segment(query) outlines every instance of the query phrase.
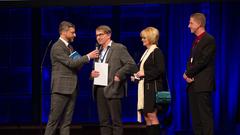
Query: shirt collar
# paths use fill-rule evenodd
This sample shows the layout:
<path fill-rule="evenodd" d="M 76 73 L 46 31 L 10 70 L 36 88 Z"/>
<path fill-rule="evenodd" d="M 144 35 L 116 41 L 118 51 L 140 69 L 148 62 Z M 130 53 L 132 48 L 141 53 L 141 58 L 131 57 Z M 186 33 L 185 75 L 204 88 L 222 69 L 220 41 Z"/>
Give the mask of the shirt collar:
<path fill-rule="evenodd" d="M 200 34 L 200 35 L 196 37 L 196 40 L 201 40 L 201 38 L 206 34 L 205 30 L 204 32 Z"/>
<path fill-rule="evenodd" d="M 107 47 L 103 49 L 101 46 L 101 48 L 99 48 L 104 50 L 111 47 L 113 41 L 111 40 L 107 45 Z"/>
<path fill-rule="evenodd" d="M 64 43 L 66 46 L 67 48 L 69 44 L 67 41 L 60 37 L 59 39 L 64 42 Z"/>
<path fill-rule="evenodd" d="M 107 46 L 107 47 L 111 47 L 112 43 L 112 39 Z"/>

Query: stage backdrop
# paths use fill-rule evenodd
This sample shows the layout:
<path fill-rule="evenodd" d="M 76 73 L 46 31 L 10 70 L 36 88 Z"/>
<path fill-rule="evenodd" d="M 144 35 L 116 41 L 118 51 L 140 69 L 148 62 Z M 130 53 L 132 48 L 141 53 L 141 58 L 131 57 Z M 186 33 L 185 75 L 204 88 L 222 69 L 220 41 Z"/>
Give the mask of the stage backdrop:
<path fill-rule="evenodd" d="M 195 12 L 202 12 L 206 14 L 207 22 L 206 27 L 207 31 L 215 37 L 217 46 L 216 61 L 216 90 L 213 94 L 213 106 L 215 126 L 217 130 L 230 130 L 234 129 L 239 113 L 238 108 L 240 105 L 240 80 L 239 63 L 240 53 L 239 54 L 240 25 L 239 4 L 221 3 L 197 3 L 193 4 L 147 4 L 112 6 L 82 6 L 66 7 L 56 6 L 36 8 L 10 8 L 0 9 L 0 16 L 5 19 L 0 22 L 2 28 L 0 34 L 1 41 L 0 86 L 0 104 L 1 108 L 0 113 L 0 123 L 27 123 L 29 124 L 38 122 L 35 117 L 39 117 L 43 123 L 47 122 L 50 106 L 50 92 L 51 64 L 48 50 L 43 67 L 42 78 L 39 79 L 40 65 L 45 49 L 50 41 L 55 42 L 58 38 L 58 26 L 61 21 L 66 20 L 76 24 L 77 37 L 73 44 L 76 50 L 82 55 L 87 53 L 95 48 L 95 29 L 98 25 L 105 24 L 110 26 L 113 32 L 112 37 L 113 41 L 122 43 L 127 47 L 137 64 L 145 48 L 142 45 L 139 34 L 142 29 L 149 26 L 154 26 L 160 30 L 160 37 L 159 46 L 162 50 L 165 56 L 166 65 L 169 83 L 174 100 L 172 107 L 173 117 L 173 121 L 170 128 L 174 130 L 187 130 L 191 129 L 191 122 L 186 90 L 186 84 L 182 77 L 186 64 L 194 37 L 188 28 L 189 16 Z M 79 73 L 79 81 L 80 85 L 73 123 L 97 123 L 97 118 L 96 105 L 91 96 L 91 87 L 92 83 L 89 79 L 89 75 L 92 69 L 92 63 L 84 66 Z M 128 89 L 128 97 L 123 99 L 123 122 L 136 122 L 137 84 L 129 82 Z"/>

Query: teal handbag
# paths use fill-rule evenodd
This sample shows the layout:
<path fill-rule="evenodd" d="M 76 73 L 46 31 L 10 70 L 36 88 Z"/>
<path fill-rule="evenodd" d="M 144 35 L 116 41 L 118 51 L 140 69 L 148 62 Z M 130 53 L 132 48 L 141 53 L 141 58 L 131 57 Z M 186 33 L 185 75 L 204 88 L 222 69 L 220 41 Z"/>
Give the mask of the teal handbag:
<path fill-rule="evenodd" d="M 172 99 L 170 89 L 168 88 L 170 88 L 168 83 L 168 79 L 166 75 L 165 78 L 166 76 L 167 90 L 168 91 L 164 90 L 157 90 L 157 87 L 156 80 L 154 81 L 155 83 L 155 90 L 156 96 L 155 94 L 156 102 L 155 100 L 156 104 L 170 104 Z M 154 55 L 152 55 L 153 63 L 154 65 Z"/>
<path fill-rule="evenodd" d="M 156 91 L 156 103 L 159 104 L 167 104 L 171 103 L 171 95 L 170 91 Z"/>
<path fill-rule="evenodd" d="M 171 93 L 169 89 L 169 85 L 168 87 L 168 91 L 163 91 L 159 90 L 161 91 L 157 90 L 156 80 L 155 82 L 155 86 L 156 96 L 155 95 L 156 100 L 156 104 L 170 104 L 171 102 L 172 96 L 171 98 Z M 168 86 L 168 82 L 167 80 L 167 84 Z"/>

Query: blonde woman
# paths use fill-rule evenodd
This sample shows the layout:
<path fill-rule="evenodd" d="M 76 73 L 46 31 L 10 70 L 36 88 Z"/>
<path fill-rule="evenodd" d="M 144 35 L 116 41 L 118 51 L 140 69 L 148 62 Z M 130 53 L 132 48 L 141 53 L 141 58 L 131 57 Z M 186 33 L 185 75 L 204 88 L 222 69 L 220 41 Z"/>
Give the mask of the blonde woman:
<path fill-rule="evenodd" d="M 138 72 L 134 74 L 135 78 L 139 78 L 138 87 L 138 121 L 141 122 L 141 116 L 143 115 L 145 119 L 147 130 L 146 128 L 147 134 L 148 135 L 158 135 L 160 134 L 160 130 L 159 121 L 157 115 L 157 106 L 155 102 L 155 96 L 156 90 L 161 90 L 163 87 L 162 83 L 165 70 L 164 65 L 164 58 L 163 54 L 159 48 L 157 47 L 158 43 L 159 36 L 159 32 L 156 28 L 152 27 L 148 27 L 144 29 L 143 29 L 140 34 L 143 44 L 146 48 L 146 50 L 142 56 L 139 63 L 139 70 Z"/>

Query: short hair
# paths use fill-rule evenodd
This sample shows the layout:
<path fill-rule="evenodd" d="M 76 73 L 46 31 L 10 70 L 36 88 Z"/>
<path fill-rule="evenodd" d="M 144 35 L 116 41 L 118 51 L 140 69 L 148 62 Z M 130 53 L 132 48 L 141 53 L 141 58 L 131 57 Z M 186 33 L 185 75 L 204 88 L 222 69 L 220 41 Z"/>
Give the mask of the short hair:
<path fill-rule="evenodd" d="M 70 22 L 66 21 L 62 21 L 59 26 L 59 34 L 61 34 L 61 32 L 66 31 L 70 28 L 71 28 L 71 27 L 75 29 L 75 25 Z"/>
<path fill-rule="evenodd" d="M 96 30 L 101 30 L 105 32 L 107 34 L 111 34 L 112 32 L 111 28 L 109 26 L 105 25 L 101 25 L 97 27 Z"/>
<path fill-rule="evenodd" d="M 206 18 L 204 14 L 202 13 L 195 13 L 190 16 L 190 17 L 194 19 L 196 21 L 201 24 L 202 27 L 205 27 L 206 23 Z"/>
<path fill-rule="evenodd" d="M 143 29 L 140 34 L 141 37 L 145 37 L 149 40 L 151 44 L 156 44 L 157 45 L 158 44 L 159 36 L 159 32 L 157 28 L 153 27 L 148 27 L 144 29 Z"/>

